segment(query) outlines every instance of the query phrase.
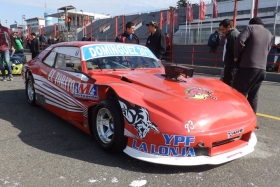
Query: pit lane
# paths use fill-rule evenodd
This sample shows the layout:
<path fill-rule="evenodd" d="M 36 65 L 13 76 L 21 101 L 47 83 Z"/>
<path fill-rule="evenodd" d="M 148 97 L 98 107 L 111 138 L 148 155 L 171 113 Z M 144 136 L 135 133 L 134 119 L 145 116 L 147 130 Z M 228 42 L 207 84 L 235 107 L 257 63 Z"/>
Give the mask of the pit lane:
<path fill-rule="evenodd" d="M 205 165 L 207 166 L 184 167 L 167 166 L 148 163 L 137 160 L 123 154 L 110 155 L 102 151 L 92 137 L 88 135 L 41 107 L 32 107 L 27 103 L 22 78 L 16 75 L 14 81 L 0 82 L 0 124 L 1 128 L 0 135 L 0 186 L 58 186 L 62 187 L 77 186 L 156 186 L 259 186 L 279 186 L 280 182 L 279 170 L 280 166 L 280 121 L 263 116 L 257 116 L 260 129 L 256 131 L 258 142 L 254 152 L 244 157 L 225 164 L 215 166 Z M 280 83 L 264 82 L 260 91 L 258 113 L 280 118 L 280 100 L 279 93 Z M 194 76 L 207 76 L 199 74 Z"/>

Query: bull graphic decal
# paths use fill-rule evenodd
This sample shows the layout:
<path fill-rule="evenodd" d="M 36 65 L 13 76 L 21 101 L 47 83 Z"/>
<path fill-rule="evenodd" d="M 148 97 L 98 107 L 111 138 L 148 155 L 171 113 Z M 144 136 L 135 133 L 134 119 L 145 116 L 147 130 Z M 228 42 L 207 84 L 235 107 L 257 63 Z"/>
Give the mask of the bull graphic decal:
<path fill-rule="evenodd" d="M 218 100 L 216 99 L 218 98 L 211 95 L 214 93 L 209 90 L 202 88 L 193 87 L 188 89 L 184 92 L 189 96 L 187 97 L 192 99 L 199 100 L 206 100 L 208 97 L 214 100 Z"/>
<path fill-rule="evenodd" d="M 148 110 L 142 107 L 135 105 L 135 107 L 130 107 L 132 106 L 128 105 L 121 101 L 119 101 L 119 103 L 121 107 L 123 115 L 128 123 L 134 126 L 138 133 L 138 137 L 142 139 L 144 139 L 148 133 L 151 129 L 158 133 L 160 132 L 155 124 L 150 121 L 150 118 Z"/>

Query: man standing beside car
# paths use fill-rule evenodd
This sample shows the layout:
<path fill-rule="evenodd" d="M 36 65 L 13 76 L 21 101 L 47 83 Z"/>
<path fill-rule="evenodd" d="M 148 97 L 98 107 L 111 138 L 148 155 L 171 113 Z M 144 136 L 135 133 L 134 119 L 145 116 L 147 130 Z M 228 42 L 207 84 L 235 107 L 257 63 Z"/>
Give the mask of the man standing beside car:
<path fill-rule="evenodd" d="M 36 57 L 39 53 L 39 42 L 37 38 L 35 33 L 31 33 L 32 40 L 31 41 L 30 48 L 32 55 L 32 59 Z"/>
<path fill-rule="evenodd" d="M 139 38 L 134 34 L 135 28 L 135 24 L 132 22 L 128 22 L 126 25 L 126 31 L 122 34 L 116 37 L 115 42 L 126 43 L 139 44 Z"/>
<path fill-rule="evenodd" d="M 265 28 L 261 19 L 257 17 L 251 19 L 248 26 L 245 27 L 245 28 L 238 37 L 235 44 L 234 59 L 235 62 L 240 59 L 240 67 L 236 75 L 235 79 L 233 83 L 233 87 L 245 96 L 256 114 L 257 109 L 258 99 L 258 92 L 263 80 L 265 79 L 266 73 L 267 56 L 271 48 L 273 36 L 271 35 L 270 31 Z"/>
<path fill-rule="evenodd" d="M 2 81 L 6 81 L 5 65 L 6 66 L 7 66 L 9 77 L 10 80 L 13 80 L 12 71 L 10 63 L 10 56 L 9 52 L 10 50 L 15 51 L 14 47 L 14 40 L 12 35 L 11 30 L 6 27 L 5 27 L 0 24 L 0 67 L 3 79 L 2 80 Z"/>
<path fill-rule="evenodd" d="M 240 32 L 235 28 L 233 28 L 233 23 L 232 21 L 228 19 L 223 19 L 225 20 L 221 21 L 219 25 L 220 29 L 222 32 L 226 37 L 227 42 L 226 43 L 225 49 L 226 51 L 224 57 L 224 71 L 223 82 L 230 86 L 232 86 L 233 81 L 236 73 L 238 69 L 238 63 L 234 62 L 234 47 L 236 39 L 238 36 Z"/>
<path fill-rule="evenodd" d="M 151 33 L 149 37 L 147 38 L 146 47 L 148 47 L 158 59 L 161 59 L 164 54 L 166 51 L 166 44 L 165 37 L 162 33 L 160 29 L 159 30 L 158 25 L 156 22 L 152 21 L 149 23 L 145 25 L 149 27 L 148 28 L 149 32 Z"/>

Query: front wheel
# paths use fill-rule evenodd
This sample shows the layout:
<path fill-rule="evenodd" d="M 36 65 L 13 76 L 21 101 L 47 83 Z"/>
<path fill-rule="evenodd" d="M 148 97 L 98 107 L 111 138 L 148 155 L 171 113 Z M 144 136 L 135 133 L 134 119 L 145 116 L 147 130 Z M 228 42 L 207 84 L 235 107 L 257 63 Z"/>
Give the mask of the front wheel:
<path fill-rule="evenodd" d="M 113 99 L 106 99 L 102 101 L 101 101 L 96 107 L 93 114 L 92 126 L 95 138 L 97 141 L 100 147 L 107 152 L 111 153 L 116 152 L 122 152 L 125 147 L 127 142 L 127 138 L 124 135 L 124 121 L 122 113 L 117 101 Z"/>
<path fill-rule="evenodd" d="M 27 100 L 30 105 L 35 106 L 36 104 L 36 98 L 35 94 L 34 81 L 32 76 L 30 75 L 29 75 L 26 81 L 26 88 L 25 86 L 26 90 L 25 88 L 26 92 Z"/>

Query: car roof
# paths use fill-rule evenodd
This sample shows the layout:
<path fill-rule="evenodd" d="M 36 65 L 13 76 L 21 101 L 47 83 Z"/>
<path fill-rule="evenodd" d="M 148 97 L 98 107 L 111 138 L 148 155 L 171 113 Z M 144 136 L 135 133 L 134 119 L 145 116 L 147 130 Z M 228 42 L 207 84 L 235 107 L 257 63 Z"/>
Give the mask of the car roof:
<path fill-rule="evenodd" d="M 116 44 L 116 42 L 103 42 L 87 41 L 74 41 L 72 42 L 63 42 L 53 45 L 53 47 L 63 46 L 67 46 L 82 47 L 87 45 L 96 44 Z M 120 44 L 128 45 L 130 44 L 121 43 L 117 43 Z"/>

